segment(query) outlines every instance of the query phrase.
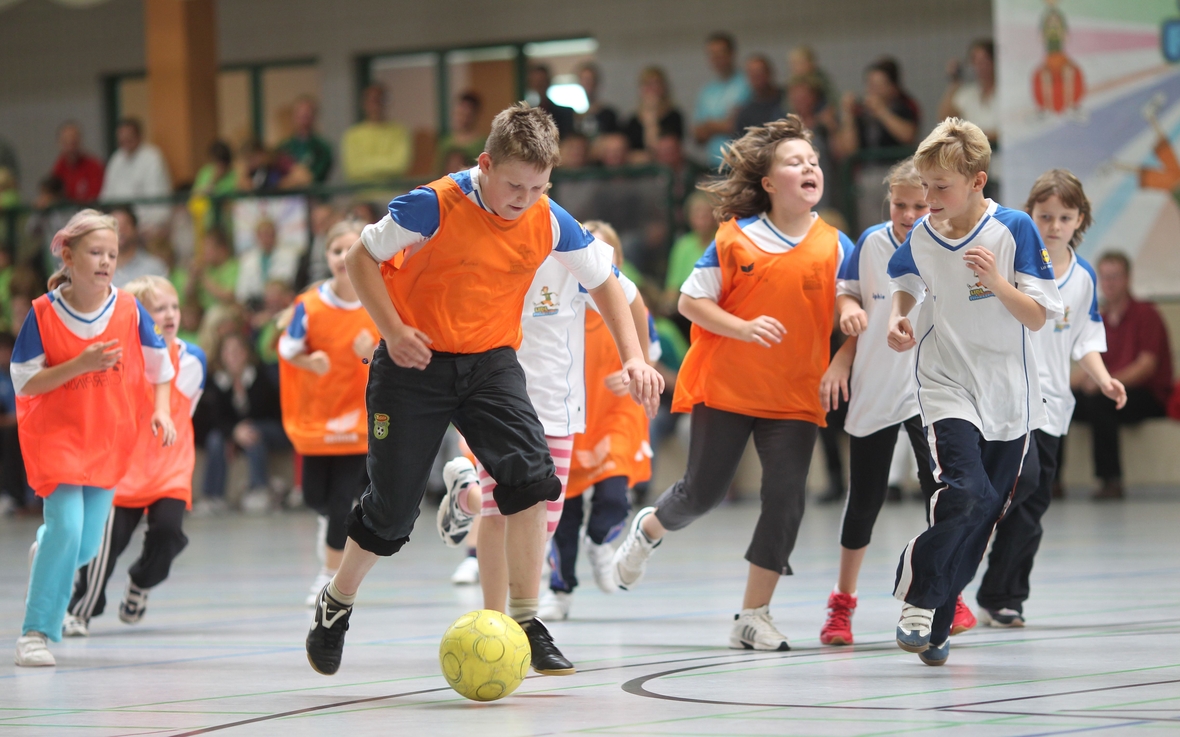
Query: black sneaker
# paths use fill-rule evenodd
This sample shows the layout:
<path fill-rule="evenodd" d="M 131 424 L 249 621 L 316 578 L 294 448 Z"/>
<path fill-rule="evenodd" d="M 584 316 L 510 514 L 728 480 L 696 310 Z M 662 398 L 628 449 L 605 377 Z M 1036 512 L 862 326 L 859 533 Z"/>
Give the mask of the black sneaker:
<path fill-rule="evenodd" d="M 542 622 L 536 618 L 521 625 L 525 632 L 531 648 L 531 665 L 534 671 L 541 675 L 558 676 L 571 675 L 577 672 L 570 660 L 566 659 L 553 642 L 552 637 Z"/>
<path fill-rule="evenodd" d="M 306 640 L 306 649 L 308 660 L 314 670 L 322 675 L 335 675 L 340 665 L 344 642 L 344 638 L 353 606 L 342 606 L 329 597 L 326 585 L 316 600 L 316 608 L 312 625 Z"/>
<path fill-rule="evenodd" d="M 993 609 L 981 608 L 979 619 L 988 626 L 998 628 L 1020 628 L 1026 626 L 1021 612 L 1008 608 Z"/>

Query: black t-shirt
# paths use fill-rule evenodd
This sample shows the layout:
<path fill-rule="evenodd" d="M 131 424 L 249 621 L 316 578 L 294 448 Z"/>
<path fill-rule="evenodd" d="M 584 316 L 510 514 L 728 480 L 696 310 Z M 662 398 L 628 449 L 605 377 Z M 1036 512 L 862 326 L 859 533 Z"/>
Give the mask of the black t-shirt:
<path fill-rule="evenodd" d="M 860 148 L 885 148 L 906 145 L 894 138 L 884 126 L 867 110 L 862 108 L 857 117 L 857 128 Z M 895 115 L 903 119 L 916 124 L 918 120 L 918 111 L 916 106 L 904 96 L 900 96 L 888 104 L 889 110 Z"/>
<path fill-rule="evenodd" d="M 785 117 L 782 92 L 780 92 L 775 96 L 764 100 L 752 99 L 739 108 L 735 118 L 734 135 L 741 136 L 747 127 L 759 126 Z"/>
<path fill-rule="evenodd" d="M 658 123 L 659 135 L 674 134 L 683 139 L 684 133 L 684 125 L 682 116 L 679 110 L 674 108 L 661 117 Z M 631 117 L 623 131 L 628 136 L 632 150 L 644 150 L 643 124 L 637 114 Z"/>

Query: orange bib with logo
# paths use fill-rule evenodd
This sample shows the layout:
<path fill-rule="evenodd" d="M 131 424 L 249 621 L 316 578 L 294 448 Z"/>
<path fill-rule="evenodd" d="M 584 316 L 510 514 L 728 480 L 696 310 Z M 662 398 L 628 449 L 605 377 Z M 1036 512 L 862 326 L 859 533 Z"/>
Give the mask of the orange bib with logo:
<path fill-rule="evenodd" d="M 362 308 L 347 310 L 332 305 L 322 300 L 317 287 L 302 294 L 298 299 L 304 306 L 307 318 L 306 352 L 324 351 L 328 356 L 331 368 L 322 376 L 296 367 L 280 356 L 280 386 L 283 426 L 296 451 L 304 455 L 359 455 L 367 452 L 366 388 L 369 368 L 352 346 L 361 333 L 367 331 L 376 342 L 380 333 L 366 310 Z"/>
<path fill-rule="evenodd" d="M 90 344 L 117 340 L 122 352 L 121 360 L 109 369 L 84 374 L 49 392 L 34 396 L 16 396 L 19 434 L 29 484 L 38 496 L 48 497 L 59 484 L 83 485 L 107 489 L 114 488 L 127 472 L 138 436 L 138 421 L 146 388 L 145 369 L 138 328 L 136 299 L 129 294 L 119 290 L 109 323 L 103 333 L 91 339 L 78 338 L 58 317 L 47 294 L 33 301 L 47 367 L 56 366 L 76 357 Z"/>
<path fill-rule="evenodd" d="M 768 349 L 756 343 L 723 337 L 692 325 L 692 343 L 679 372 L 673 405 L 674 412 L 688 412 L 699 402 L 711 408 L 760 418 L 802 420 L 825 426 L 825 415 L 819 400 L 819 383 L 829 364 L 839 250 L 839 231 L 818 218 L 802 241 L 789 252 L 773 254 L 759 249 L 732 219 L 723 223 L 716 234 L 716 249 L 723 280 L 720 307 L 745 321 L 765 315 L 778 319 L 787 330 L 782 342 Z"/>
<path fill-rule="evenodd" d="M 403 322 L 424 332 L 431 340 L 430 349 L 440 352 L 474 354 L 505 346 L 519 348 L 521 341 L 521 317 L 524 299 L 539 266 L 553 250 L 553 235 L 548 198 L 544 196 L 514 221 L 501 218 L 469 200 L 452 178 L 446 176 L 428 185 L 437 194 L 440 208 L 438 231 L 398 268 L 383 268 L 383 276 L 394 305 Z"/>
<path fill-rule="evenodd" d="M 643 408 L 634 402 L 630 395 L 617 396 L 604 385 L 607 376 L 623 369 L 617 348 L 605 323 L 596 311 L 586 310 L 585 366 L 587 430 L 575 437 L 566 497 L 576 497 L 598 482 L 610 477 L 627 476 L 629 487 L 650 479 L 652 451 L 649 442 L 649 423 Z"/>
<path fill-rule="evenodd" d="M 170 413 L 177 433 L 175 443 L 167 447 L 162 446 L 161 439 L 152 434 L 150 420 L 154 407 L 154 386 L 144 383 L 145 391 L 141 406 L 138 438 L 127 474 L 117 483 L 114 506 L 136 508 L 146 507 L 160 499 L 169 498 L 182 500 L 191 509 L 191 490 L 195 459 L 194 436 L 191 414 L 192 400 L 176 389 L 180 368 L 180 344 L 174 341 L 168 350 L 176 374 L 171 385 Z"/>

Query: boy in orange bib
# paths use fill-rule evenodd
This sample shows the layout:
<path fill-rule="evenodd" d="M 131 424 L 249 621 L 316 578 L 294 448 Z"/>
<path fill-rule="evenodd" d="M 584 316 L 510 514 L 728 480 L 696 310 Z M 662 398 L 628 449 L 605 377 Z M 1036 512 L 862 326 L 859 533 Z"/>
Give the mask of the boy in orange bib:
<path fill-rule="evenodd" d="M 35 300 L 18 336 L 10 369 L 17 398 L 18 427 L 30 486 L 44 501 L 44 524 L 39 528 L 33 549 L 24 623 L 16 646 L 17 666 L 53 666 L 55 662 L 46 640 L 59 641 L 75 571 L 97 553 L 117 483 L 128 471 L 139 436 L 139 423 L 148 421 L 158 442 L 170 446 L 177 436 L 170 414 L 170 384 L 175 372 L 151 317 L 133 296 L 110 286 L 118 255 L 117 225 L 114 219 L 90 209 L 78 212 L 54 238 L 51 250 L 63 259 L 63 267 L 49 279 L 50 293 Z M 152 413 L 142 411 L 148 383 L 155 385 Z"/>
<path fill-rule="evenodd" d="M 568 213 L 543 195 L 558 156 L 556 127 L 546 112 L 519 103 L 497 115 L 477 168 L 443 177 L 390 202 L 388 216 L 366 228 L 345 259 L 352 283 L 383 338 L 374 355 L 366 394 L 369 432 L 368 472 L 371 482 L 347 521 L 348 538 L 340 568 L 320 595 L 305 647 L 313 669 L 327 675 L 337 672 L 356 592 L 379 557 L 393 555 L 408 541 L 433 462 L 452 421 L 497 485 L 493 495 L 506 521 L 509 615 L 521 624 L 530 642 L 534 671 L 562 676 L 575 671 L 536 616 L 544 542 L 546 502 L 557 500 L 562 492 L 539 419 L 528 397 L 523 372 L 517 360 L 524 300 L 539 267 L 550 254 L 572 272 L 598 305 L 624 359 L 624 371 L 634 397 L 654 412 L 663 379 L 646 364 L 623 291 L 593 239 Z M 381 264 L 404 252 L 402 267 L 382 273 Z"/>
<path fill-rule="evenodd" d="M 789 561 L 803 513 L 807 473 L 818 428 L 826 422 L 818 389 L 828 362 L 838 268 L 853 251 L 852 241 L 811 212 L 823 194 L 823 175 L 809 132 L 796 115 L 752 129 L 725 150 L 724 178 L 703 188 L 717 198 L 720 229 L 681 290 L 680 312 L 693 322 L 692 344 L 680 369 L 672 411 L 693 413 L 686 475 L 650 506 L 639 511 L 613 562 L 620 587 L 631 588 L 641 580 L 649 557 L 667 532 L 681 529 L 723 502 L 751 433 L 762 465 L 761 512 L 746 557 L 750 564 L 744 600 L 728 642 L 735 649 L 788 650 L 788 640 L 772 624 L 768 606 L 780 576 L 792 574 Z"/>
<path fill-rule="evenodd" d="M 305 504 L 327 519 L 325 561 L 306 602 L 310 607 L 339 566 L 347 537 L 346 522 L 349 512 L 368 484 L 366 468 L 367 439 L 365 395 L 369 363 L 379 336 L 375 324 L 363 308 L 348 277 L 344 261 L 347 250 L 360 236 L 364 224 L 349 220 L 332 226 L 326 237 L 326 254 L 332 278 L 298 296 L 293 317 L 279 343 L 283 427 L 302 460 L 302 485 Z"/>
<path fill-rule="evenodd" d="M 105 590 L 119 556 L 125 550 L 138 523 L 146 516 L 147 525 L 142 554 L 130 567 L 127 586 L 118 610 L 119 620 L 132 625 L 142 620 L 149 591 L 168 577 L 172 562 L 189 542 L 181 527 L 186 508 L 191 508 L 191 488 L 195 457 L 192 416 L 203 389 L 207 374 L 205 353 L 197 346 L 177 339 L 180 311 L 178 294 L 169 280 L 155 275 L 136 278 L 123 287 L 148 310 L 168 347 L 170 362 L 175 372 L 171 393 L 171 416 L 177 431 L 177 442 L 162 448 L 145 421 L 141 426 L 128 473 L 118 483 L 110 516 L 96 557 L 78 570 L 62 634 L 68 637 L 87 637 L 90 618 L 102 614 L 106 604 Z"/>

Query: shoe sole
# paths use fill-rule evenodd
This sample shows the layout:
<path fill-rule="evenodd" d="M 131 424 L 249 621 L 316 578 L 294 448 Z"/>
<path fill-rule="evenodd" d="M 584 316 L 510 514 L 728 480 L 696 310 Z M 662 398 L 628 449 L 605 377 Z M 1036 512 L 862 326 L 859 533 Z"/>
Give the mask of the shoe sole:
<path fill-rule="evenodd" d="M 990 620 L 987 625 L 992 628 L 1007 629 L 1024 628 L 1025 624 L 1023 620 L 1016 620 L 1010 623 L 1002 623 L 996 620 Z"/>
<path fill-rule="evenodd" d="M 929 666 L 936 667 L 944 665 L 947 662 L 948 658 L 944 658 L 940 660 L 935 660 L 924 657 L 925 653 L 921 653 L 919 656 L 920 660 L 925 664 Z"/>
<path fill-rule="evenodd" d="M 952 627 L 950 634 L 952 636 L 958 635 L 969 631 L 973 629 L 977 625 L 967 626 L 960 625 Z"/>
<path fill-rule="evenodd" d="M 906 643 L 897 638 L 896 642 L 900 649 L 910 653 L 920 654 L 926 651 L 931 646 L 928 642 L 922 645 L 913 645 Z"/>
<path fill-rule="evenodd" d="M 853 644 L 852 637 L 845 641 L 844 637 L 836 636 L 827 641 L 821 640 L 821 644 L 825 645 L 840 646 L 847 646 Z"/>
<path fill-rule="evenodd" d="M 313 670 L 318 673 L 325 676 L 330 676 L 335 675 L 338 669 L 328 672 L 320 669 L 315 663 L 312 659 L 309 653 L 307 655 L 308 661 Z"/>
<path fill-rule="evenodd" d="M 744 640 L 738 640 L 736 645 L 732 639 L 729 644 L 730 649 L 766 652 L 783 652 L 790 651 L 790 647 L 788 642 L 782 642 L 776 648 L 759 647 Z"/>
<path fill-rule="evenodd" d="M 577 672 L 575 667 L 564 669 L 550 669 L 542 670 L 532 667 L 533 671 L 539 675 L 548 676 L 567 676 L 575 674 Z"/>
<path fill-rule="evenodd" d="M 631 587 L 636 586 L 644 577 L 645 571 L 634 581 L 629 584 L 624 584 L 619 574 L 617 563 L 614 567 L 614 580 L 620 590 L 629 591 Z M 648 512 L 647 514 L 637 515 L 632 522 L 629 534 L 633 534 L 638 530 L 643 518 L 655 512 Z"/>
<path fill-rule="evenodd" d="M 57 662 L 39 663 L 23 663 L 18 660 L 14 660 L 14 664 L 18 667 L 32 668 L 41 667 L 55 667 Z"/>

